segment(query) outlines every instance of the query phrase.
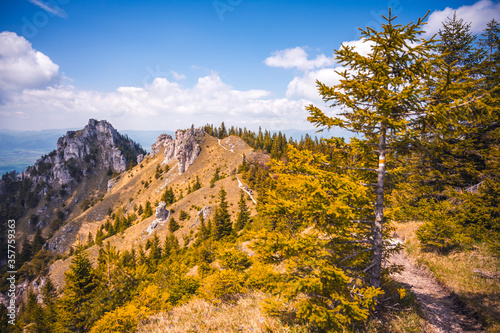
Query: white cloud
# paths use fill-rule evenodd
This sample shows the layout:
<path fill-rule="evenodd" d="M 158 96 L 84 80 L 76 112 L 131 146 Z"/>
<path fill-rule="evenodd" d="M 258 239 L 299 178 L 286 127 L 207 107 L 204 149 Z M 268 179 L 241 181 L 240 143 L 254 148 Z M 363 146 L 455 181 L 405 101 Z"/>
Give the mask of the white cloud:
<path fill-rule="evenodd" d="M 186 76 L 183 74 L 178 73 L 172 70 L 171 73 L 175 80 L 181 80 L 186 79 Z"/>
<path fill-rule="evenodd" d="M 0 127 L 25 130 L 32 129 L 71 127 L 80 127 L 86 124 L 89 118 L 106 119 L 119 129 L 173 129 L 189 127 L 193 122 L 197 127 L 209 123 L 217 124 L 222 121 L 239 126 L 244 126 L 254 129 L 259 126 L 272 129 L 307 129 L 312 127 L 307 121 L 306 104 L 321 102 L 315 83 L 316 79 L 330 85 L 338 83 L 339 76 L 335 73 L 333 59 L 322 55 L 308 61 L 308 54 L 301 48 L 279 51 L 265 61 L 270 65 L 298 69 L 303 72 L 289 83 L 286 97 L 276 99 L 270 91 L 257 89 L 239 90 L 222 81 L 219 75 L 213 71 L 205 70 L 210 74 L 203 74 L 193 86 L 187 87 L 176 81 L 184 79 L 184 75 L 173 71 L 167 71 L 162 77 L 154 76 L 152 82 L 139 86 L 123 86 L 111 92 L 102 92 L 78 89 L 59 75 L 59 68 L 48 57 L 33 49 L 25 39 L 12 33 L 2 33 L 4 43 L 0 42 L 1 57 L 0 64 L 0 88 L 9 96 L 0 107 Z M 357 47 L 364 47 L 358 42 L 347 42 Z M 164 77 L 171 75 L 172 81 Z"/>
<path fill-rule="evenodd" d="M 44 88 L 60 81 L 59 66 L 53 63 L 50 58 L 40 52 L 33 49 L 31 44 L 23 37 L 11 32 L 5 31 L 0 33 L 0 102 L 4 102 L 5 96 L 9 91 L 20 90 L 27 88 Z"/>
<path fill-rule="evenodd" d="M 187 88 L 163 78 L 157 78 L 150 84 L 143 87 L 120 87 L 116 91 L 107 93 L 77 89 L 70 85 L 63 85 L 41 89 L 27 89 L 12 94 L 9 103 L 0 107 L 2 125 L 11 128 L 30 129 L 66 127 L 79 127 L 85 124 L 89 118 L 106 119 L 119 129 L 173 129 L 189 127 L 192 122 L 199 126 L 209 123 L 217 124 L 222 121 L 252 128 L 260 125 L 266 128 L 278 129 L 293 128 L 311 128 L 306 119 L 307 113 L 303 107 L 311 102 L 301 99 L 270 99 L 270 92 L 263 90 L 236 90 L 221 80 L 217 73 L 212 72 L 210 75 L 200 78 L 194 86 Z M 17 112 L 23 112 L 22 116 Z"/>
<path fill-rule="evenodd" d="M 29 2 L 30 2 L 44 10 L 52 14 L 62 18 L 67 18 L 68 16 L 66 12 L 62 9 L 49 3 L 46 3 L 40 0 L 29 0 Z"/>
<path fill-rule="evenodd" d="M 315 71 L 310 71 L 305 73 L 301 76 L 296 76 L 288 85 L 286 94 L 288 98 L 303 98 L 318 102 L 321 100 L 316 84 L 316 80 L 320 80 L 319 81 L 330 86 L 338 84 L 340 77 L 335 71 L 341 68 L 325 68 Z"/>
<path fill-rule="evenodd" d="M 335 61 L 333 57 L 328 57 L 323 54 L 319 55 L 313 60 L 309 60 L 307 52 L 303 48 L 299 47 L 292 48 L 278 51 L 274 52 L 272 56 L 265 59 L 264 62 L 267 65 L 271 67 L 294 68 L 301 70 L 311 70 L 315 68 L 320 68 L 333 65 Z"/>
<path fill-rule="evenodd" d="M 367 56 L 371 51 L 374 44 L 374 42 L 370 41 L 366 41 L 365 39 L 361 38 L 362 39 L 351 41 L 343 42 L 342 44 L 346 46 L 350 46 L 355 48 L 356 53 L 357 53 L 363 56 Z"/>
<path fill-rule="evenodd" d="M 481 0 L 470 6 L 465 5 L 457 8 L 446 7 L 443 11 L 434 11 L 430 16 L 424 29 L 426 30 L 426 36 L 431 36 L 437 33 L 442 27 L 442 22 L 447 20 L 447 18 L 452 18 L 455 12 L 457 17 L 462 19 L 467 23 L 471 23 L 471 31 L 474 33 L 479 33 L 486 27 L 487 23 L 493 19 L 500 20 L 500 3 L 496 3 L 490 0 Z"/>
<path fill-rule="evenodd" d="M 313 60 L 308 60 L 308 55 L 306 51 L 300 47 L 297 47 L 274 52 L 272 56 L 266 59 L 265 62 L 268 66 L 288 68 L 295 68 L 301 70 L 302 74 L 294 77 L 287 87 L 286 95 L 288 99 L 303 99 L 312 101 L 316 103 L 322 104 L 322 100 L 317 88 L 316 80 L 331 86 L 338 84 L 341 76 L 335 72 L 344 70 L 336 63 L 334 58 L 329 58 L 322 54 Z M 368 55 L 371 52 L 372 42 L 368 42 L 363 39 L 358 40 L 342 42 L 343 45 L 354 47 L 356 52 L 364 56 Z"/>

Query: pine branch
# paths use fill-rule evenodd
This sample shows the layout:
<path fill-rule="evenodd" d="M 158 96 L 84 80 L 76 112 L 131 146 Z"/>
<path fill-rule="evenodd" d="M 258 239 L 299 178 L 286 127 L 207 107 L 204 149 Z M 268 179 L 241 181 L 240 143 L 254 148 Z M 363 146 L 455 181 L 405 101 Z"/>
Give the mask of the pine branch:
<path fill-rule="evenodd" d="M 360 254 L 371 251 L 375 249 L 374 247 L 370 247 L 372 248 L 365 249 L 354 254 L 350 255 L 347 257 L 346 257 L 340 261 L 339 260 L 339 264 L 345 261 L 353 258 L 359 255 Z"/>
<path fill-rule="evenodd" d="M 451 106 L 450 109 L 452 109 L 464 106 L 476 101 L 477 100 L 482 98 L 486 96 L 488 94 L 484 94 L 480 96 L 479 96 L 468 101 L 457 105 Z"/>
<path fill-rule="evenodd" d="M 358 170 L 373 171 L 377 172 L 379 170 L 372 168 L 364 168 L 348 167 L 344 167 L 344 168 L 352 170 Z"/>
<path fill-rule="evenodd" d="M 364 273 L 365 271 L 365 273 L 373 267 L 376 265 L 374 263 L 368 266 L 368 267 L 363 270 Z"/>
<path fill-rule="evenodd" d="M 334 244 L 347 244 L 364 243 L 372 243 L 372 240 L 352 240 L 354 241 L 349 241 L 337 242 Z"/>
<path fill-rule="evenodd" d="M 361 223 L 372 224 L 376 223 L 372 220 L 354 220 L 349 222 L 354 223 L 359 223 L 357 224 Z"/>

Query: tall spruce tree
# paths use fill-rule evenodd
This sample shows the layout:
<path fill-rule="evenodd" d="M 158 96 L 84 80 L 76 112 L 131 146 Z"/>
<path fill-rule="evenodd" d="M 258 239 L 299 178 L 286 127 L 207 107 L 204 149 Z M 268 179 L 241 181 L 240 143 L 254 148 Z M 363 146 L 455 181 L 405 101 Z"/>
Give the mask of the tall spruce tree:
<path fill-rule="evenodd" d="M 60 317 L 63 322 L 63 326 L 68 330 L 72 332 L 85 332 L 90 329 L 93 310 L 91 306 L 92 293 L 96 287 L 96 276 L 92 265 L 86 255 L 82 252 L 78 252 L 71 261 L 70 269 L 65 273 L 66 279 L 66 286 L 64 292 L 64 296 L 61 300 L 61 310 Z"/>
<path fill-rule="evenodd" d="M 45 333 L 45 332 L 49 333 L 45 326 L 45 322 L 46 316 L 44 310 L 40 304 L 38 303 L 37 298 L 33 290 L 29 290 L 28 297 L 25 310 L 22 317 L 22 321 L 24 321 L 23 325 L 30 325 L 30 328 L 34 331 L 38 333 Z"/>
<path fill-rule="evenodd" d="M 338 85 L 331 87 L 317 81 L 320 94 L 325 102 L 330 102 L 332 107 L 339 107 L 342 111 L 339 116 L 329 117 L 320 109 L 312 105 L 306 107 L 310 114 L 308 120 L 322 129 L 328 129 L 337 126 L 363 134 L 369 146 L 376 146 L 374 151 L 378 156 L 378 168 L 363 168 L 363 171 L 373 171 L 376 176 L 368 186 L 374 186 L 376 195 L 371 242 L 373 246 L 371 265 L 366 268 L 370 273 L 370 284 L 375 287 L 380 287 L 382 262 L 384 249 L 384 196 L 386 185 L 386 167 L 395 153 L 402 154 L 415 147 L 415 143 L 419 141 L 422 133 L 432 132 L 434 140 L 438 140 L 442 132 L 459 129 L 461 125 L 460 121 L 466 119 L 471 114 L 470 105 L 480 97 L 479 92 L 470 90 L 470 80 L 453 71 L 452 64 L 447 64 L 442 58 L 435 55 L 436 47 L 435 41 L 422 38 L 425 17 L 404 26 L 394 23 L 395 18 L 389 8 L 389 16 L 383 16 L 385 21 L 379 32 L 371 28 L 361 29 L 362 40 L 370 46 L 370 52 L 366 55 L 359 54 L 353 46 L 343 45 L 336 53 L 337 61 L 346 69 L 340 73 L 341 79 Z"/>
<path fill-rule="evenodd" d="M 42 233 L 40 228 L 37 228 L 33 240 L 33 248 L 32 250 L 35 255 L 40 251 L 45 243 L 45 239 L 43 238 Z"/>
<path fill-rule="evenodd" d="M 360 218 L 369 213 L 372 207 L 368 198 L 369 189 L 363 186 L 355 176 L 339 168 L 338 159 L 328 159 L 325 155 L 305 150 L 299 151 L 290 144 L 288 150 L 289 162 L 274 161 L 271 171 L 276 182 L 268 190 L 267 201 L 260 206 L 260 213 L 265 224 L 257 233 L 257 240 L 253 245 L 257 260 L 271 271 L 279 264 L 279 288 L 274 289 L 273 284 L 265 287 L 276 292 L 281 297 L 266 301 L 265 308 L 277 312 L 285 303 L 297 310 L 295 316 L 325 331 L 334 332 L 350 331 L 354 325 L 363 325 L 375 303 L 375 297 L 384 293 L 379 289 L 366 284 L 366 267 L 370 262 L 370 253 L 372 246 L 369 241 L 371 224 Z"/>
<path fill-rule="evenodd" d="M 44 310 L 45 314 L 44 326 L 48 332 L 53 332 L 57 331 L 56 327 L 56 323 L 58 318 L 58 314 L 56 306 L 57 295 L 57 291 L 55 287 L 50 278 L 48 278 L 44 287 L 42 291 L 43 298 L 43 302 L 45 306 Z"/>
<path fill-rule="evenodd" d="M 447 187 L 461 188 L 473 185 L 478 183 L 480 174 L 484 167 L 484 159 L 479 152 L 479 148 L 482 134 L 478 127 L 480 119 L 484 118 L 486 109 L 481 108 L 472 108 L 467 119 L 461 119 L 459 126 L 452 124 L 436 141 L 436 136 L 429 136 L 425 139 L 420 140 L 422 156 L 422 160 L 419 164 L 425 166 L 420 169 L 421 173 L 420 180 L 423 184 L 428 184 L 436 197 L 442 196 L 441 192 L 445 191 Z M 444 20 L 438 34 L 437 51 L 446 67 L 450 78 L 462 81 L 455 93 L 453 93 L 453 98 L 459 99 L 468 94 L 474 94 L 474 92 L 483 91 L 480 64 L 485 52 L 477 47 L 476 37 L 470 30 L 471 25 L 455 15 Z M 428 176 L 432 173 L 432 177 Z"/>

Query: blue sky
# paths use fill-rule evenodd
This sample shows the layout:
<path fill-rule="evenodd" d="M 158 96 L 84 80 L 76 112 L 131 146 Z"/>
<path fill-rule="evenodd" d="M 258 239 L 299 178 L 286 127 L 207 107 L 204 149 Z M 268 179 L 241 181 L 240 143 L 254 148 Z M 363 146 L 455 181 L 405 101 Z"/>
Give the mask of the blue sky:
<path fill-rule="evenodd" d="M 3 0 L 0 5 L 0 128 L 24 130 L 83 127 L 89 118 L 106 119 L 120 129 L 174 129 L 220 122 L 254 129 L 260 126 L 271 129 L 311 129 L 304 106 L 313 103 L 323 106 L 315 90 L 314 79 L 335 83 L 333 51 L 346 41 L 359 46 L 361 51 L 366 46 L 359 42 L 358 27 L 380 27 L 380 15 L 386 13 L 389 6 L 398 14 L 400 23 L 406 24 L 431 10 L 428 31 L 437 32 L 441 21 L 456 10 L 459 16 L 472 23 L 473 31 L 480 32 L 491 18 L 500 19 L 500 6 L 497 1 L 390 0 L 386 1 L 271 1 L 230 0 L 202 1 L 147 1 Z"/>

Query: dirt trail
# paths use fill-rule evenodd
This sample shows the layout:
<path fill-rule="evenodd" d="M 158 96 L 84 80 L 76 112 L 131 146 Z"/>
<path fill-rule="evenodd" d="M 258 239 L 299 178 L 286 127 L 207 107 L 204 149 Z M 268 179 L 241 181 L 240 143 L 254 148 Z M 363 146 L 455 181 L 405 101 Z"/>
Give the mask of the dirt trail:
<path fill-rule="evenodd" d="M 256 204 L 257 204 L 256 200 L 254 199 L 252 194 L 247 188 L 241 181 L 238 177 L 236 177 L 238 181 L 238 187 L 246 193 L 248 194 L 252 201 Z M 241 154 L 237 153 L 235 153 L 233 149 L 228 149 L 223 146 L 222 147 L 221 141 L 219 138 L 218 141 L 219 146 L 226 150 L 239 155 L 243 158 L 245 157 Z"/>
<path fill-rule="evenodd" d="M 404 271 L 391 275 L 395 280 L 401 283 L 415 294 L 432 328 L 436 333 L 461 332 L 465 333 L 474 332 L 484 332 L 481 327 L 480 323 L 469 313 L 458 304 L 455 296 L 450 292 L 437 283 L 431 274 L 427 269 L 420 267 L 410 258 L 406 254 L 403 249 L 399 254 L 395 254 L 388 259 L 390 263 L 404 266 Z"/>

